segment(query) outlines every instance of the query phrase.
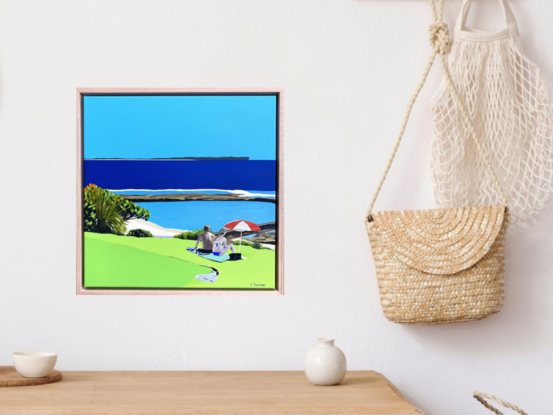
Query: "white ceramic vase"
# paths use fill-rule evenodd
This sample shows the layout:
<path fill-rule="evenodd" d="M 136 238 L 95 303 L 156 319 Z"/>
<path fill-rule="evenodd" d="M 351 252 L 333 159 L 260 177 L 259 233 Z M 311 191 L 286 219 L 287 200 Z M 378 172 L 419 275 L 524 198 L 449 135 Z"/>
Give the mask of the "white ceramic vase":
<path fill-rule="evenodd" d="M 324 339 L 320 338 L 314 347 L 308 351 L 305 361 L 305 373 L 308 379 L 316 385 L 325 386 L 336 385 L 340 383 L 345 376 L 347 369 L 346 357 L 340 348 L 334 346 L 334 339 Z"/>

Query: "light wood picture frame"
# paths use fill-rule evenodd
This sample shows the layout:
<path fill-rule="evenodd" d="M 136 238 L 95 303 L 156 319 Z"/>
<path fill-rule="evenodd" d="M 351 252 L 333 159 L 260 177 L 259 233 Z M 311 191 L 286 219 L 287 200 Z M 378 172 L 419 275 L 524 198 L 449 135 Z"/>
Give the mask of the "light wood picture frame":
<path fill-rule="evenodd" d="M 278 88 L 213 89 L 162 88 L 77 88 L 77 257 L 76 290 L 78 295 L 169 295 L 284 295 L 284 233 L 283 90 Z"/>

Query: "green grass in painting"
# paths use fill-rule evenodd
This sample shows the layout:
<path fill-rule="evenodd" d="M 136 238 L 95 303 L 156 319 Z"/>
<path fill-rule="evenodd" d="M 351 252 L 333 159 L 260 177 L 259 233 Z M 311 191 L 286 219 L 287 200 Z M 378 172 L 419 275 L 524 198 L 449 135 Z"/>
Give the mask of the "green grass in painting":
<path fill-rule="evenodd" d="M 187 251 L 186 248 L 195 246 L 195 241 L 172 238 L 138 238 L 85 232 L 84 245 L 85 268 L 84 273 L 84 286 L 90 288 L 98 287 L 109 288 L 172 288 L 217 289 L 231 288 L 244 289 L 275 289 L 275 251 L 268 249 L 256 249 L 242 245 L 242 255 L 248 259 L 237 261 L 228 261 L 221 263 L 210 261 Z M 195 275 L 210 273 L 212 266 L 220 272 L 217 282 L 211 283 L 194 280 Z"/>

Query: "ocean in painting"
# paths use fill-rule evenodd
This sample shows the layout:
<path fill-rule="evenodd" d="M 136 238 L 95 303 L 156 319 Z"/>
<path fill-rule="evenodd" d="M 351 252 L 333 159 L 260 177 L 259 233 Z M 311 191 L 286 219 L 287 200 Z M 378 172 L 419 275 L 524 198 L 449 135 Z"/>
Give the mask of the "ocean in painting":
<path fill-rule="evenodd" d="M 187 201 L 185 202 L 159 202 L 137 203 L 136 204 L 149 210 L 151 217 L 151 221 L 163 227 L 168 228 L 187 230 L 194 230 L 201 229 L 204 225 L 208 224 L 216 231 L 222 229 L 225 224 L 234 220 L 248 218 L 246 219 L 258 224 L 273 222 L 275 221 L 275 205 L 271 203 L 249 202 L 207 201 Z"/>
<path fill-rule="evenodd" d="M 271 160 L 84 160 L 84 185 L 93 184 L 121 195 L 142 195 L 199 193 L 204 194 L 234 194 L 275 200 L 276 189 L 276 162 Z M 136 204 L 149 210 L 151 222 L 166 228 L 189 230 L 201 229 L 204 225 L 209 224 L 215 230 L 221 229 L 225 224 L 233 220 L 246 218 L 255 223 L 261 224 L 275 221 L 276 207 L 275 203 L 240 201 L 191 201 L 175 202 L 137 202 Z"/>
<path fill-rule="evenodd" d="M 84 160 L 84 184 L 93 183 L 103 188 L 114 189 L 150 189 L 154 190 L 165 189 L 236 189 L 245 190 L 276 191 L 276 161 L 272 160 L 127 160 Z"/>

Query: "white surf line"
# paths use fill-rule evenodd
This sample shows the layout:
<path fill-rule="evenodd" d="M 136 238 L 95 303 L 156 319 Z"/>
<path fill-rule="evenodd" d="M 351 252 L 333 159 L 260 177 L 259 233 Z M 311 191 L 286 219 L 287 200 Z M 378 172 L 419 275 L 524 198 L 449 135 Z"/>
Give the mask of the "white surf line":
<path fill-rule="evenodd" d="M 261 197 L 274 198 L 277 196 L 274 194 L 254 193 L 242 190 L 234 190 L 212 189 L 110 189 L 110 191 L 115 192 L 145 191 L 146 192 L 169 192 L 173 191 L 184 192 L 191 192 L 214 191 L 223 192 L 245 196 L 252 196 Z"/>

